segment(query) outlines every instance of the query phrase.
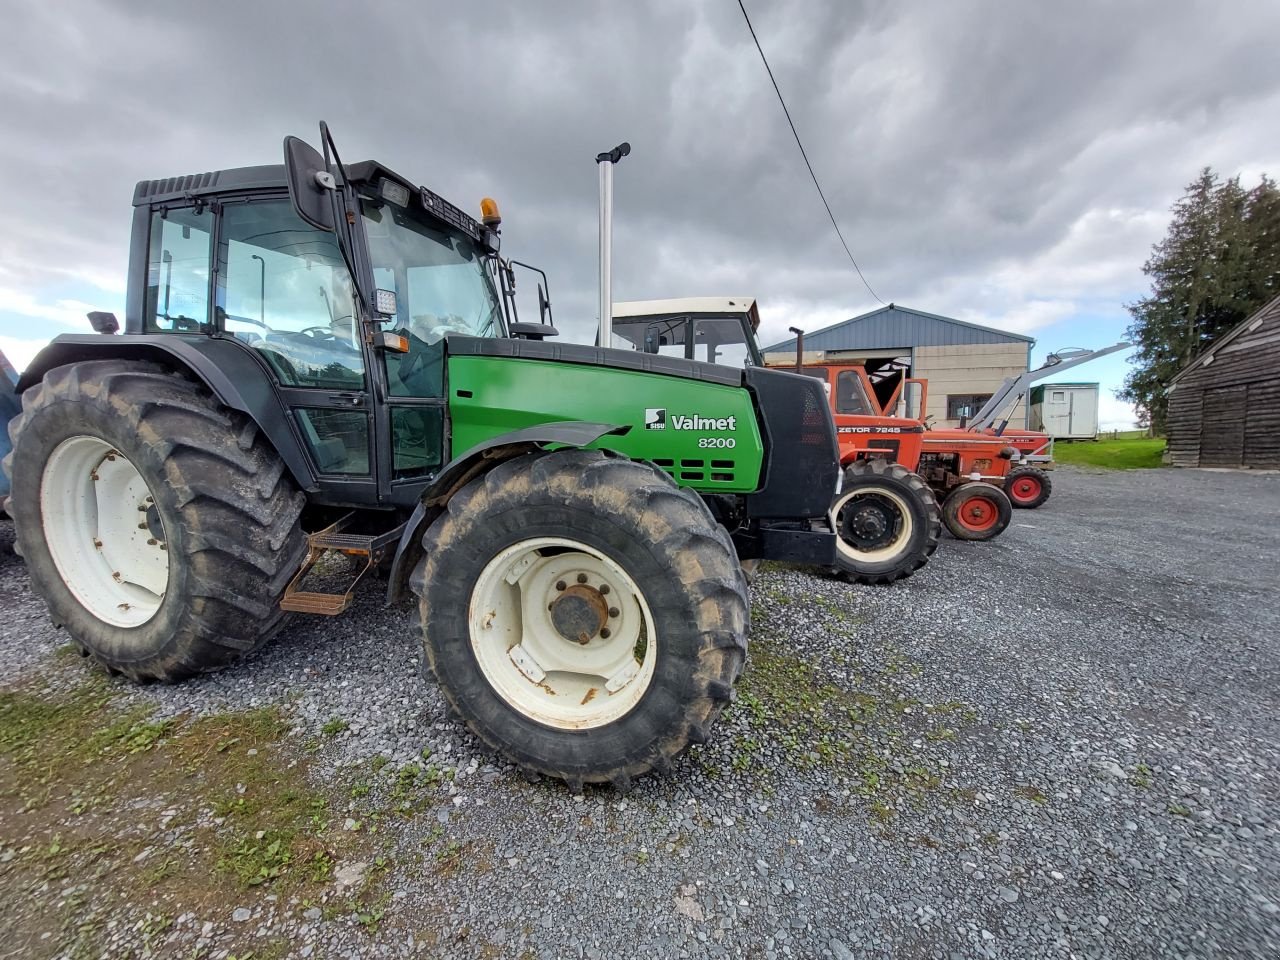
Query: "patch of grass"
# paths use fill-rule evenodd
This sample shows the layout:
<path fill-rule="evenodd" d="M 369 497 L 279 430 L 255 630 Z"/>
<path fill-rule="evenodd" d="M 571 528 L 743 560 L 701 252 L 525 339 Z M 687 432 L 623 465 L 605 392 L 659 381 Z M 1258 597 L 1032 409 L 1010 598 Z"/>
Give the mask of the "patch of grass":
<path fill-rule="evenodd" d="M 1168 806 L 1168 812 L 1172 815 L 1180 817 L 1190 817 L 1191 813 L 1190 808 L 1183 804 L 1179 803 L 1170 803 Z"/>
<path fill-rule="evenodd" d="M 1130 782 L 1136 787 L 1143 789 L 1149 788 L 1153 781 L 1153 770 L 1145 763 L 1141 762 L 1137 764 L 1134 772 L 1130 778 Z"/>
<path fill-rule="evenodd" d="M 814 666 L 796 657 L 766 636 L 753 641 L 749 667 L 741 679 L 731 713 L 743 717 L 749 732 L 736 738 L 729 766 L 737 774 L 764 775 L 757 759 L 763 742 L 782 748 L 789 763 L 802 768 L 833 767 L 849 780 L 852 792 L 868 801 L 871 816 L 882 820 L 904 802 L 919 803 L 942 784 L 942 771 L 930 754 L 958 738 L 960 730 L 977 718 L 972 709 L 958 702 L 927 706 L 900 691 L 894 678 L 918 676 L 920 664 L 898 654 L 891 655 L 876 678 L 857 677 L 858 688 L 851 690 L 825 680 Z M 930 747 L 917 751 L 908 745 L 921 736 Z"/>
<path fill-rule="evenodd" d="M 116 704 L 109 681 L 96 676 L 75 689 L 55 694 L 28 688 L 0 692 L 0 849 L 19 852 L 2 867 L 8 896 L 0 903 L 0 927 L 18 943 L 51 931 L 62 954 L 77 957 L 103 954 L 107 918 L 129 931 L 131 950 L 145 956 L 167 936 L 168 917 L 191 909 L 210 914 L 227 913 L 246 902 L 246 891 L 272 889 L 284 898 L 329 886 L 336 862 L 368 856 L 366 834 L 328 833 L 330 792 L 343 789 L 311 787 L 301 743 L 284 740 L 291 726 L 275 707 L 196 718 L 155 719 L 147 708 Z M 66 895 L 54 904 L 48 889 L 81 884 L 88 893 Z"/>
<path fill-rule="evenodd" d="M 1054 461 L 1065 464 L 1082 465 L 1118 469 L 1156 468 L 1161 466 L 1161 455 L 1167 442 L 1162 438 L 1126 437 L 1126 438 L 1068 443 L 1059 442 L 1054 445 Z"/>
<path fill-rule="evenodd" d="M 1042 805 L 1048 802 L 1048 798 L 1038 786 L 1026 784 L 1017 786 L 1014 790 L 1014 794 L 1017 796 L 1037 804 Z"/>
<path fill-rule="evenodd" d="M 349 724 L 345 719 L 335 716 L 326 721 L 320 730 L 325 737 L 334 737 L 350 728 Z"/>

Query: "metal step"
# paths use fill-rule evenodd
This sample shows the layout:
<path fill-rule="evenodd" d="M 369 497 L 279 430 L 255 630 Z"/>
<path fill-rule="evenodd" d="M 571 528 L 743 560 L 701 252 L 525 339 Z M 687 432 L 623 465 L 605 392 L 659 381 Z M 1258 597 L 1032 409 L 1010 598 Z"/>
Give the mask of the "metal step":
<path fill-rule="evenodd" d="M 280 608 L 286 611 L 329 616 L 335 616 L 346 611 L 353 601 L 356 587 L 366 574 L 383 559 L 386 553 L 399 539 L 404 525 L 377 535 L 352 534 L 344 532 L 355 514 L 347 514 L 329 527 L 308 536 L 308 553 L 301 566 L 288 585 L 280 602 Z M 330 551 L 348 556 L 365 557 L 365 563 L 349 584 L 344 593 L 327 593 L 300 589 L 307 578 L 321 558 Z"/>

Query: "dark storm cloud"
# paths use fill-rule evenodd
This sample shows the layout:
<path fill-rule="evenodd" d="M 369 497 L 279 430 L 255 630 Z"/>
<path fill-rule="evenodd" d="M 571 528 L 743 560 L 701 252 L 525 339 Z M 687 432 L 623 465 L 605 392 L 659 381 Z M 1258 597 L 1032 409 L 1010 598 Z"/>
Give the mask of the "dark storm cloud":
<path fill-rule="evenodd" d="M 804 318 L 813 327 L 873 305 L 832 235 L 733 0 L 696 3 L 332 3 L 111 4 L 81 1 L 22 5 L 6 14 L 11 53 L 0 65 L 0 160 L 8 187 L 0 209 L 0 289 L 26 294 L 79 275 L 100 284 L 122 281 L 130 194 L 135 179 L 276 160 L 284 133 L 313 136 L 316 119 L 328 119 L 347 158 L 373 156 L 472 210 L 485 193 L 502 202 L 506 250 L 549 269 L 561 327 L 581 338 L 595 325 L 596 153 L 628 138 L 635 151 L 617 170 L 616 293 L 619 299 L 721 293 L 761 296 L 768 330 Z M 1026 327 L 1068 314 L 1074 305 L 1128 295 L 1167 205 L 1205 162 L 1229 172 L 1275 164 L 1280 152 L 1266 127 L 1280 96 L 1269 40 L 1280 25 L 1275 3 L 909 4 L 754 0 L 748 7 L 824 186 L 869 279 L 884 299 Z"/>

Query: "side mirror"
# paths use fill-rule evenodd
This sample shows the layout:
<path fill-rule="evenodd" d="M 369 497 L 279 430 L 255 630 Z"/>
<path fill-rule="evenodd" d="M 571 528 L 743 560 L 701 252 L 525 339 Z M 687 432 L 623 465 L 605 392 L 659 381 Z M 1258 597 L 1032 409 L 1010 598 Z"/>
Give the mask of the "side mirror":
<path fill-rule="evenodd" d="M 110 312 L 94 311 L 88 313 L 88 319 L 94 331 L 100 334 L 113 334 L 118 332 L 120 328 L 118 321 L 114 314 Z"/>
<path fill-rule="evenodd" d="M 295 210 L 301 219 L 317 229 L 332 232 L 335 228 L 330 192 L 335 188 L 334 177 L 328 170 L 321 154 L 308 144 L 296 137 L 290 136 L 284 139 L 284 158 L 289 195 Z"/>
<path fill-rule="evenodd" d="M 549 326 L 552 325 L 551 304 L 542 283 L 538 283 L 537 287 L 538 295 L 539 314 L 541 322 Z"/>
<path fill-rule="evenodd" d="M 508 324 L 508 332 L 512 338 L 542 341 L 545 337 L 558 336 L 558 330 L 546 324 L 513 322 Z"/>
<path fill-rule="evenodd" d="M 922 388 L 919 383 L 908 381 L 904 386 L 904 399 L 905 419 L 920 420 L 922 412 Z"/>

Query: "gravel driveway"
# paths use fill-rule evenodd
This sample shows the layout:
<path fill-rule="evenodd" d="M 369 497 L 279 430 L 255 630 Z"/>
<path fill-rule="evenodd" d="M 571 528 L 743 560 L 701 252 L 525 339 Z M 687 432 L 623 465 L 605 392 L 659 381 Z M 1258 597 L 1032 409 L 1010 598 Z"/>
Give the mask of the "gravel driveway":
<path fill-rule="evenodd" d="M 376 818 L 387 897 L 377 916 L 328 908 L 338 894 L 274 895 L 272 882 L 245 887 L 235 903 L 202 901 L 181 887 L 141 897 L 99 933 L 93 950 L 113 955 L 254 956 L 643 957 L 1223 957 L 1280 957 L 1280 476 L 1200 471 L 1091 472 L 1059 468 L 1052 500 L 1039 511 L 1017 511 L 1009 531 L 988 545 L 945 540 L 926 569 L 891 588 L 859 587 L 790 569 L 767 569 L 756 582 L 751 657 L 737 701 L 705 747 L 696 747 L 669 778 L 646 778 L 626 797 L 594 788 L 575 798 L 561 784 L 527 783 L 445 718 L 440 694 L 421 679 L 408 610 L 384 610 L 374 584 L 345 619 L 297 619 L 282 637 L 236 669 L 171 688 L 109 684 L 115 702 L 155 707 L 157 718 L 281 705 L 294 728 L 285 745 L 306 762 L 310 781 L 337 789 L 331 820 L 316 829 L 359 830 L 427 760 L 442 774 L 413 812 Z M 91 671 L 78 659 L 54 654 L 64 640 L 29 593 L 20 560 L 0 545 L 1 687 L 37 686 L 43 696 L 74 689 Z M 68 911 L 89 911 L 97 892 L 28 880 L 20 848 L 0 846 L 0 927 L 22 926 L 30 939 L 0 943 L 0 956 L 61 956 Z M 153 847 L 178 842 L 150 810 L 122 813 Z"/>

